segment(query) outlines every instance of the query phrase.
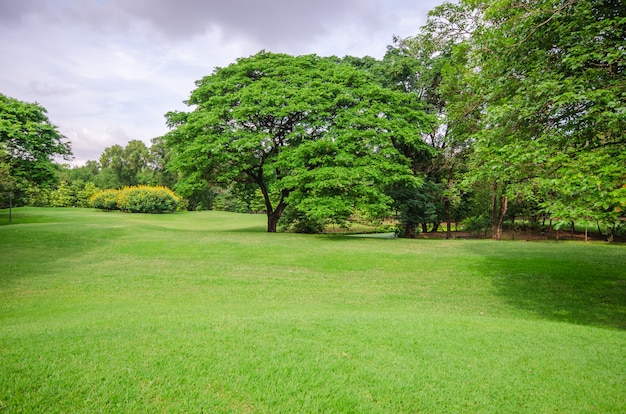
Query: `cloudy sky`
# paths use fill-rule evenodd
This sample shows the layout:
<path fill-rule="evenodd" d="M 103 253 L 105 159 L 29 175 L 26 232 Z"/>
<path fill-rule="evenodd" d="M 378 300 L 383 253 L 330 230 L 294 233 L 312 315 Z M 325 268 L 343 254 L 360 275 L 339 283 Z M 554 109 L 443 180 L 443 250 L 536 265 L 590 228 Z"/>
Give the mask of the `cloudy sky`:
<path fill-rule="evenodd" d="M 149 145 L 150 139 L 167 133 L 164 114 L 171 110 L 186 110 L 183 102 L 194 88 L 194 81 L 213 72 L 213 68 L 226 66 L 240 57 L 253 55 L 261 50 L 299 55 L 304 54 L 370 56 L 382 58 L 394 35 L 405 36 L 414 35 L 425 21 L 426 13 L 444 0 L 0 0 L 0 93 L 23 101 L 38 102 L 47 109 L 49 118 L 71 142 L 76 166 L 87 160 L 97 160 L 105 148 L 115 144 L 125 145 L 131 139 L 141 139 Z"/>

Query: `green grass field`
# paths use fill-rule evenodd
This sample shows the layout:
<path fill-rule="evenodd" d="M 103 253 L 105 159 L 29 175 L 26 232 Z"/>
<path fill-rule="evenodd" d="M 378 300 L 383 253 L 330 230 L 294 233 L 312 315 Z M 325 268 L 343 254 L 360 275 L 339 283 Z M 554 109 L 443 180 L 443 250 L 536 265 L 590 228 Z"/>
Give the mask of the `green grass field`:
<path fill-rule="evenodd" d="M 560 242 L 497 242 L 477 240 L 408 240 L 329 235 L 266 234 L 264 216 L 201 212 L 157 216 L 99 212 L 91 209 L 14 209 L 13 223 L 8 224 L 8 211 L 0 210 L 0 412 L 88 413 L 93 412 L 246 413 L 626 413 L 626 246 L 596 243 Z"/>

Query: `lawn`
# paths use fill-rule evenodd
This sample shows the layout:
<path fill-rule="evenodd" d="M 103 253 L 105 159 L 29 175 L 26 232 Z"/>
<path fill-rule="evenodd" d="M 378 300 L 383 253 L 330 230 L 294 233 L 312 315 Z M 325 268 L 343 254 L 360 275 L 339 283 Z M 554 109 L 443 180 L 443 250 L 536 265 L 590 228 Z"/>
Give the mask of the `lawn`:
<path fill-rule="evenodd" d="M 0 412 L 99 413 L 106 412 L 237 413 L 626 413 L 626 246 L 600 243 L 466 240 L 409 240 L 330 235 L 266 234 L 264 216 L 209 212 L 145 215 L 101 212 L 87 209 L 52 209 L 20 208 L 13 211 L 13 223 L 8 223 L 8 210 L 0 213 Z"/>

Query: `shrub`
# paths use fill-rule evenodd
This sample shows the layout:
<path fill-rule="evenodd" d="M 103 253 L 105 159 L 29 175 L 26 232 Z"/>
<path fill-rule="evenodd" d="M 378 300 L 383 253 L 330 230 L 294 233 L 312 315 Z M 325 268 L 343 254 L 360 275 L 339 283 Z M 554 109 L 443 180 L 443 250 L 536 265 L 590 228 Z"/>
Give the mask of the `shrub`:
<path fill-rule="evenodd" d="M 119 192 L 117 199 L 117 207 L 122 211 L 134 213 L 154 213 L 158 214 L 172 212 L 176 211 L 181 201 L 179 197 L 174 194 L 171 190 L 165 187 L 137 186 L 132 187 L 126 187 Z"/>
<path fill-rule="evenodd" d="M 80 190 L 79 190 L 76 196 L 76 207 L 91 207 L 92 205 L 91 198 L 100 191 L 93 182 L 89 182 Z"/>
<path fill-rule="evenodd" d="M 52 207 L 70 207 L 74 205 L 74 195 L 72 190 L 69 184 L 65 181 L 61 181 L 57 189 L 50 192 L 49 197 L 49 205 Z"/>
<path fill-rule="evenodd" d="M 117 201 L 118 199 L 118 195 L 120 191 L 115 189 L 109 189 L 98 192 L 91 196 L 90 201 L 91 206 L 98 209 L 109 211 L 118 209 Z"/>

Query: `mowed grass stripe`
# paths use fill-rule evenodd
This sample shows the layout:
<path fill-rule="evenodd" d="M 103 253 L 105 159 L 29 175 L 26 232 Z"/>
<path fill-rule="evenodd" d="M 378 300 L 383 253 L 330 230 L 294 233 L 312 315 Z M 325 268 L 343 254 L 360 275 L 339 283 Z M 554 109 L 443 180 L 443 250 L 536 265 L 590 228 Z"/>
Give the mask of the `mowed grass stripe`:
<path fill-rule="evenodd" d="M 263 233 L 265 217 L 209 212 L 157 216 L 105 213 L 79 209 L 24 209 L 16 209 L 13 224 L 0 226 L 0 246 L 3 263 L 0 278 L 0 407 L 8 412 L 506 412 L 625 412 L 626 366 L 626 248 L 600 244 L 375 239 Z"/>

